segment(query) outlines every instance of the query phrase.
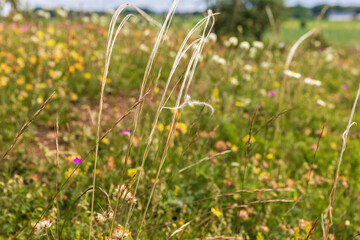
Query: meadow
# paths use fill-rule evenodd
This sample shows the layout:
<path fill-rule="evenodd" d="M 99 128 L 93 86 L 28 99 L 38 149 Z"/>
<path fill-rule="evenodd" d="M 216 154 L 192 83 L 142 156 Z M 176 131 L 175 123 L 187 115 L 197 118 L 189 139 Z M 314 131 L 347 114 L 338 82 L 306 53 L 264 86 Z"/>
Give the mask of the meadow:
<path fill-rule="evenodd" d="M 112 16 L 91 15 L 69 20 L 63 11 L 59 11 L 56 17 L 48 19 L 46 14 L 22 13 L 0 21 L 0 239 L 295 239 L 335 239 L 351 239 L 360 232 L 359 129 L 356 124 L 349 130 L 348 123 L 359 85 L 360 45 L 351 43 L 359 40 L 351 29 L 336 27 L 336 39 L 329 35 L 332 29 L 313 33 L 298 46 L 291 62 L 286 62 L 293 45 L 302 34 L 288 21 L 275 42 L 270 33 L 265 42 L 242 39 L 231 36 L 217 36 L 210 31 L 215 17 L 210 13 L 191 35 L 187 35 L 194 26 L 177 18 L 171 23 L 171 14 L 153 19 L 149 17 L 120 15 L 121 32 L 109 31 Z M 338 165 L 344 137 L 347 144 L 340 169 Z M 335 181 L 337 185 L 335 196 L 329 198 Z M 329 218 L 329 202 L 334 206 Z M 360 119 L 356 109 L 353 121 Z M 107 43 L 113 40 L 112 52 Z M 334 180 L 338 168 L 339 176 Z"/>

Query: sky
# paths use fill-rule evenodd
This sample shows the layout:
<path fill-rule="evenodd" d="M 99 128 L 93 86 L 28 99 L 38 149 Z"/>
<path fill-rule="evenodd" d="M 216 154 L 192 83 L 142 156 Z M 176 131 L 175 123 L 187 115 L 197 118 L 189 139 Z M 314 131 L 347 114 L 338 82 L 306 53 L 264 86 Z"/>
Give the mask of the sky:
<path fill-rule="evenodd" d="M 133 4 L 141 8 L 149 8 L 157 12 L 163 12 L 168 10 L 173 0 L 20 0 L 25 3 L 26 3 L 31 7 L 35 7 L 52 8 L 57 6 L 74 9 L 93 10 L 105 10 L 105 11 L 116 8 L 116 7 L 128 2 Z M 360 0 L 284 0 L 287 6 L 292 6 L 298 4 L 298 3 L 310 7 L 319 4 L 325 3 L 331 5 L 343 5 L 360 6 Z M 206 2 L 212 2 L 215 0 L 179 0 L 178 11 L 183 12 L 188 12 L 201 11 L 206 9 Z"/>

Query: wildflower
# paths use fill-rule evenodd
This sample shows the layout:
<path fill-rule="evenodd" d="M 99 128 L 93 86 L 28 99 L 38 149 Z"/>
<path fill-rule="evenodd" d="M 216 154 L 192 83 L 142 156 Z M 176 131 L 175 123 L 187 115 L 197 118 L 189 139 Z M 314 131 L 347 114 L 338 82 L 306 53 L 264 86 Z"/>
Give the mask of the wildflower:
<path fill-rule="evenodd" d="M 106 221 L 107 220 L 106 217 L 105 215 L 104 217 L 105 213 L 104 215 L 100 213 L 96 213 L 95 219 L 97 219 L 95 220 L 99 222 L 97 223 L 101 223 Z"/>
<path fill-rule="evenodd" d="M 249 51 L 249 55 L 252 59 L 253 58 L 255 57 L 257 53 L 257 49 L 253 47 L 251 47 Z"/>
<path fill-rule="evenodd" d="M 56 45 L 56 41 L 53 39 L 48 39 L 46 42 L 46 46 L 49 47 L 54 47 Z"/>
<path fill-rule="evenodd" d="M 218 218 L 222 216 L 222 213 L 218 208 L 214 209 L 216 208 L 211 208 L 211 211 L 214 215 L 218 217 Z"/>
<path fill-rule="evenodd" d="M 248 219 L 249 217 L 249 212 L 246 210 L 243 209 L 239 211 L 239 214 L 240 218 Z"/>
<path fill-rule="evenodd" d="M 56 14 L 61 17 L 64 18 L 66 18 L 68 14 L 68 13 L 65 9 L 57 8 L 56 10 Z"/>
<path fill-rule="evenodd" d="M 87 72 L 85 73 L 83 74 L 85 75 L 83 75 L 86 80 L 92 79 L 91 78 L 91 73 Z M 70 70 L 70 69 L 69 68 L 69 70 Z"/>
<path fill-rule="evenodd" d="M 317 100 L 317 104 L 318 104 L 324 107 L 327 105 L 323 100 L 319 99 Z"/>
<path fill-rule="evenodd" d="M 301 74 L 299 73 L 293 72 L 295 71 L 288 70 L 284 70 L 284 74 L 287 76 L 297 78 L 297 79 L 301 78 Z"/>
<path fill-rule="evenodd" d="M 250 43 L 246 41 L 244 41 L 240 43 L 240 48 L 244 50 L 249 50 L 250 48 Z"/>
<path fill-rule="evenodd" d="M 24 24 L 24 26 L 23 24 L 21 28 L 23 32 L 25 32 L 29 30 L 29 26 L 26 24 Z"/>
<path fill-rule="evenodd" d="M 175 127 L 177 131 L 184 135 L 185 133 L 186 135 L 187 129 L 187 125 L 185 123 L 179 122 L 177 122 Z"/>
<path fill-rule="evenodd" d="M 100 141 L 107 145 L 111 144 L 110 143 L 109 139 L 105 137 Z"/>
<path fill-rule="evenodd" d="M 36 231 L 35 230 L 35 234 L 37 234 L 41 233 L 45 231 L 52 226 L 53 222 L 49 217 L 49 219 L 43 218 L 43 220 L 38 222 L 37 224 L 33 224 L 33 228 L 34 227 Z"/>
<path fill-rule="evenodd" d="M 117 185 L 119 186 L 115 189 L 114 194 L 116 196 L 120 195 L 119 196 L 120 199 L 124 200 L 129 203 L 134 202 L 136 202 L 136 200 L 132 192 L 123 184 L 124 185 Z"/>
<path fill-rule="evenodd" d="M 250 134 L 246 135 L 243 139 L 242 138 L 243 142 L 248 142 L 248 140 L 250 144 L 251 143 L 254 143 L 255 141 L 255 139 L 252 135 L 251 137 L 248 135 Z M 250 142 L 249 140 L 249 136 L 250 138 Z"/>
<path fill-rule="evenodd" d="M 129 177 L 130 177 L 137 173 L 137 169 L 135 168 L 131 168 L 127 170 L 127 173 Z"/>
<path fill-rule="evenodd" d="M 131 232 L 127 229 L 123 228 L 125 227 L 120 226 L 120 227 L 114 229 L 112 233 L 112 237 L 117 239 L 121 239 L 123 238 L 125 239 L 131 236 Z"/>
<path fill-rule="evenodd" d="M 141 44 L 139 47 L 140 50 L 146 53 L 150 52 L 149 51 L 149 46 L 148 48 L 145 44 Z"/>
<path fill-rule="evenodd" d="M 224 42 L 225 46 L 228 47 L 236 47 L 238 44 L 238 39 L 235 37 L 230 37 L 229 40 Z"/>
<path fill-rule="evenodd" d="M 286 44 L 284 43 L 286 42 L 280 42 L 279 44 L 279 48 L 284 48 Z"/>
<path fill-rule="evenodd" d="M 121 135 L 130 135 L 130 129 L 125 129 L 121 131 L 120 134 Z"/>
<path fill-rule="evenodd" d="M 357 200 L 360 202 L 360 195 Z"/>
<path fill-rule="evenodd" d="M 264 47 L 264 43 L 260 41 L 254 41 L 252 45 L 254 46 L 252 47 L 259 49 L 263 49 Z"/>
<path fill-rule="evenodd" d="M 304 81 L 304 83 L 309 85 L 316 86 L 321 86 L 322 82 L 321 84 L 321 81 L 313 79 L 308 77 L 309 78 L 305 78 Z"/>
<path fill-rule="evenodd" d="M 16 13 L 13 17 L 13 19 L 12 20 L 16 22 L 22 21 L 23 20 L 23 16 L 19 13 Z"/>
<path fill-rule="evenodd" d="M 247 64 L 244 66 L 244 70 L 247 72 L 252 72 L 253 67 L 249 64 Z"/>
<path fill-rule="evenodd" d="M 269 94 L 272 98 L 273 97 L 276 95 L 275 91 L 271 90 L 270 92 L 269 90 Z"/>
<path fill-rule="evenodd" d="M 80 164 L 83 160 L 84 159 L 78 158 L 74 158 L 73 162 L 77 164 Z"/>
<path fill-rule="evenodd" d="M 347 88 L 348 88 L 346 84 L 342 84 L 341 87 L 343 90 L 347 90 Z"/>
<path fill-rule="evenodd" d="M 210 33 L 208 37 L 208 40 L 212 42 L 216 42 L 217 40 L 217 35 L 214 33 Z"/>
<path fill-rule="evenodd" d="M 229 79 L 231 84 L 234 85 L 238 85 L 239 83 L 237 79 L 238 78 L 233 77 L 229 77 L 231 78 Z"/>
<path fill-rule="evenodd" d="M 225 59 L 218 56 L 219 55 L 215 55 L 212 57 L 212 61 L 220 65 L 221 65 L 225 66 L 226 65 L 226 61 Z"/>
<path fill-rule="evenodd" d="M 157 129 L 161 132 L 165 131 L 164 130 L 164 125 L 162 123 L 158 123 L 157 125 Z"/>
<path fill-rule="evenodd" d="M 68 95 L 70 95 L 70 100 L 73 101 L 77 101 L 78 99 L 78 95 L 75 93 L 72 92 Z"/>

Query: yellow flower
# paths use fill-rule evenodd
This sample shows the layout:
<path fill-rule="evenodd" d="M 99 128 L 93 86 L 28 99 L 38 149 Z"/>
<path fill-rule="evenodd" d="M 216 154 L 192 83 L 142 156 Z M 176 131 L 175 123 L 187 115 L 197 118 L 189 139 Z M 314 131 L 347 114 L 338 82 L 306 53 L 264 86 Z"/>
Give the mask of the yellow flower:
<path fill-rule="evenodd" d="M 36 64 L 37 60 L 36 56 L 31 56 L 29 59 L 30 63 L 32 64 Z"/>
<path fill-rule="evenodd" d="M 177 124 L 176 122 L 176 127 L 175 127 L 177 131 L 178 131 L 182 134 L 184 134 L 182 135 L 186 134 L 187 130 L 187 125 L 185 123 L 179 122 Z"/>
<path fill-rule="evenodd" d="M 76 69 L 74 66 L 69 66 L 69 71 L 70 73 L 74 73 Z"/>
<path fill-rule="evenodd" d="M 8 85 L 7 84 L 9 79 L 7 78 L 9 77 L 4 76 L 0 76 L 0 87 Z"/>
<path fill-rule="evenodd" d="M 37 102 L 38 104 L 42 104 L 44 102 L 44 98 L 41 96 L 40 95 L 37 99 Z"/>
<path fill-rule="evenodd" d="M 211 212 L 216 216 L 219 218 L 222 216 L 222 213 L 218 208 L 214 209 L 216 208 L 211 208 Z"/>
<path fill-rule="evenodd" d="M 71 92 L 70 95 L 70 100 L 72 101 L 76 101 L 78 99 L 78 95 L 75 93 Z"/>
<path fill-rule="evenodd" d="M 159 92 L 159 88 L 157 87 L 154 88 L 154 93 L 158 93 Z"/>
<path fill-rule="evenodd" d="M 249 140 L 249 134 L 247 135 L 242 139 L 244 143 L 245 142 L 248 142 Z M 254 143 L 255 142 L 255 138 L 252 136 L 251 135 L 250 142 L 250 143 Z"/>
<path fill-rule="evenodd" d="M 109 139 L 105 137 L 105 138 L 102 139 L 102 142 L 107 145 L 111 144 L 110 143 Z"/>
<path fill-rule="evenodd" d="M 181 226 L 185 224 L 186 223 L 182 220 L 181 220 L 179 221 L 178 222 L 179 226 Z"/>
<path fill-rule="evenodd" d="M 83 74 L 85 75 L 83 75 L 86 80 L 92 79 L 91 78 L 91 73 L 87 72 L 85 73 Z"/>
<path fill-rule="evenodd" d="M 36 32 L 36 35 L 39 40 L 42 40 L 44 37 L 44 32 L 40 30 Z"/>
<path fill-rule="evenodd" d="M 25 87 L 26 90 L 30 90 L 29 91 L 34 89 L 34 86 L 31 84 L 26 84 Z"/>
<path fill-rule="evenodd" d="M 219 102 L 219 92 L 218 88 L 214 88 L 213 91 L 213 95 L 212 93 L 213 99 L 215 102 Z"/>
<path fill-rule="evenodd" d="M 246 105 L 244 103 L 240 101 L 236 101 L 235 104 L 237 107 L 243 107 Z"/>
<path fill-rule="evenodd" d="M 164 130 L 164 125 L 162 123 L 158 123 L 157 125 L 157 129 L 161 132 L 165 131 Z"/>
<path fill-rule="evenodd" d="M 178 195 L 180 188 L 177 184 L 175 187 L 174 194 L 174 196 L 178 196 Z"/>
<path fill-rule="evenodd" d="M 127 175 L 130 177 L 137 173 L 137 168 L 131 168 L 127 170 Z"/>
<path fill-rule="evenodd" d="M 266 155 L 266 158 L 269 159 L 274 159 L 275 158 L 273 153 L 270 153 Z"/>
<path fill-rule="evenodd" d="M 280 83 L 277 81 L 275 81 L 273 85 L 275 88 L 280 88 Z"/>

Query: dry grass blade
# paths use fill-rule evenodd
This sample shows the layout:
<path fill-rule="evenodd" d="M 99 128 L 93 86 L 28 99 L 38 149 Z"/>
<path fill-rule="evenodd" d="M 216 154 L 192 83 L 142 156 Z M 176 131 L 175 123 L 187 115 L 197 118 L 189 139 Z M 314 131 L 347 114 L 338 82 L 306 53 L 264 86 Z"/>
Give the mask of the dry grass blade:
<path fill-rule="evenodd" d="M 215 154 L 204 158 L 195 163 L 192 164 L 178 171 L 180 173 L 187 170 L 188 169 L 193 167 L 205 161 L 210 160 L 219 156 L 221 156 L 229 153 L 233 151 L 231 150 L 228 150 L 218 153 Z"/>
<path fill-rule="evenodd" d="M 309 240 L 314 231 L 316 227 L 316 225 L 319 219 L 319 217 L 317 217 L 317 218 L 314 223 L 313 225 L 312 223 L 312 226 L 306 238 L 306 240 Z"/>
<path fill-rule="evenodd" d="M 178 233 L 184 230 L 191 222 L 187 222 L 189 223 L 186 223 L 179 228 L 170 235 L 167 239 L 168 240 L 170 239 Z"/>
<path fill-rule="evenodd" d="M 3 155 L 1 159 L 1 163 L 3 161 L 8 154 L 13 148 L 22 135 L 29 126 L 38 116 L 43 110 L 47 105 L 54 95 L 55 94 L 55 90 L 46 100 L 36 112 L 29 121 L 25 123 L 9 147 Z"/>
<path fill-rule="evenodd" d="M 145 220 L 145 217 L 151 201 L 156 185 L 158 179 L 163 165 L 167 155 L 167 152 L 170 146 L 170 143 L 174 134 L 175 130 L 176 123 L 180 117 L 178 113 L 182 110 L 177 108 L 182 104 L 180 103 L 185 101 L 188 92 L 194 75 L 195 70 L 200 58 L 203 49 L 207 39 L 214 25 L 214 14 L 209 10 L 208 16 L 203 19 L 206 19 L 205 24 L 200 42 L 196 47 L 190 60 L 184 76 L 184 80 L 183 82 L 176 101 L 175 109 L 173 113 L 173 117 L 168 136 L 164 148 L 157 173 L 155 179 L 144 213 L 140 225 L 139 232 L 136 239 L 138 239 L 141 233 L 142 226 Z M 164 106 L 160 103 L 158 110 L 157 116 L 154 118 L 156 123 L 160 113 Z M 210 20 L 213 20 L 211 24 L 209 28 Z M 171 79 L 170 77 L 167 84 L 168 84 Z M 166 93 L 165 91 L 162 100 Z M 154 131 L 154 126 L 152 131 Z"/>
<path fill-rule="evenodd" d="M 302 199 L 303 196 L 301 195 L 295 202 L 291 208 L 285 213 L 285 216 L 289 214 L 296 206 Z"/>
<path fill-rule="evenodd" d="M 117 28 L 115 34 L 113 34 L 117 20 L 119 16 L 125 8 L 129 7 L 132 8 L 138 12 L 143 16 L 149 21 L 158 25 L 156 21 L 147 14 L 140 9 L 135 6 L 131 4 L 123 4 L 116 10 L 111 20 L 107 40 L 107 47 L 105 55 L 105 63 L 103 76 L 101 86 L 99 109 L 97 125 L 96 143 L 95 158 L 94 163 L 93 186 L 93 191 L 91 205 L 91 213 L 89 227 L 89 239 L 91 238 L 92 230 L 93 213 L 95 196 L 96 176 L 98 153 L 100 133 L 101 122 L 101 118 L 103 107 L 103 103 L 104 93 L 108 71 L 110 63 L 112 51 L 116 40 L 121 30 L 127 21 L 132 15 L 130 14 L 126 15 Z"/>
<path fill-rule="evenodd" d="M 58 190 L 58 176 L 59 158 L 59 144 L 58 140 L 59 136 L 59 121 L 57 116 L 56 121 L 56 174 L 55 181 L 56 193 Z M 60 210 L 59 205 L 57 199 L 56 202 L 57 211 L 56 228 L 56 233 L 57 239 L 59 239 L 58 224 L 60 217 Z"/>
<path fill-rule="evenodd" d="M 314 34 L 320 30 L 316 28 L 314 28 L 312 29 L 300 37 L 295 43 L 290 50 L 290 51 L 287 57 L 285 65 L 285 69 L 289 69 L 291 63 L 296 51 L 300 45 L 301 43 Z"/>
<path fill-rule="evenodd" d="M 241 193 L 251 193 L 268 192 L 292 192 L 295 190 L 284 188 L 280 188 L 282 189 L 262 189 L 246 190 L 240 190 L 233 192 L 221 194 L 217 195 L 217 197 L 220 197 L 229 196 Z"/>
<path fill-rule="evenodd" d="M 273 116 L 262 126 L 257 130 L 255 131 L 253 135 L 255 136 L 256 135 L 263 129 L 273 121 L 275 120 L 284 114 L 290 111 L 291 110 L 285 110 L 283 111 L 278 114 Z"/>
<path fill-rule="evenodd" d="M 355 111 L 358 101 L 360 94 L 360 85 L 359 83 L 359 87 L 353 106 L 346 129 L 343 134 L 343 142 L 341 151 L 339 159 L 337 166 L 336 173 L 331 193 L 329 197 L 329 202 L 326 219 L 325 222 L 322 222 L 323 234 L 323 240 L 327 240 L 328 238 L 330 228 L 332 224 L 332 211 L 336 188 L 338 181 L 340 170 L 341 164 L 343 159 L 343 155 L 346 148 L 346 144 L 348 135 L 351 127 L 356 123 L 352 122 Z"/>

